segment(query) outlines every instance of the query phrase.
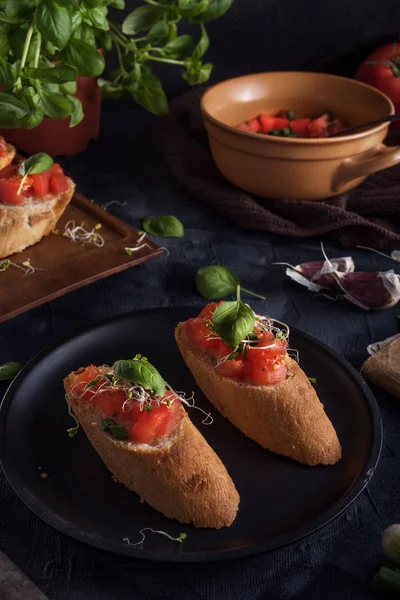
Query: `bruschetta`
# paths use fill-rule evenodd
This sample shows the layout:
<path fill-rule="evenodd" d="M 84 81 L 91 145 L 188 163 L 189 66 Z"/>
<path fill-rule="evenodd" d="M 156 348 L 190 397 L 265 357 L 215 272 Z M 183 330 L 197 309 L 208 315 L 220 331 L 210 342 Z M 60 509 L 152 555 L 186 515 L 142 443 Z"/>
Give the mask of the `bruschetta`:
<path fill-rule="evenodd" d="M 191 421 L 182 404 L 182 398 L 167 386 L 156 369 L 143 357 L 138 356 L 128 361 L 117 361 L 113 367 L 96 367 L 92 365 L 72 373 L 64 380 L 66 398 L 79 423 L 102 460 L 117 480 L 167 517 L 199 527 L 220 529 L 231 525 L 235 519 L 239 503 L 239 495 L 224 465 Z"/>
<path fill-rule="evenodd" d="M 251 329 L 235 348 L 225 342 L 216 330 L 214 320 L 219 304 L 212 303 L 206 306 L 196 318 L 178 324 L 175 335 L 181 354 L 199 386 L 215 408 L 247 436 L 268 450 L 288 457 L 307 465 L 328 465 L 336 463 L 341 457 L 341 448 L 336 432 L 308 378 L 295 360 L 288 355 L 285 329 L 279 329 L 271 319 L 255 315 Z"/>
<path fill-rule="evenodd" d="M 71 200 L 74 192 L 75 186 L 72 180 L 65 176 L 60 165 L 54 164 L 45 172 L 29 175 L 24 177 L 18 173 L 20 163 L 10 164 L 15 154 L 15 150 L 8 150 L 7 159 L 2 159 L 1 152 L 2 140 L 0 136 L 0 259 L 21 251 L 38 242 L 44 237 L 50 234 Z"/>

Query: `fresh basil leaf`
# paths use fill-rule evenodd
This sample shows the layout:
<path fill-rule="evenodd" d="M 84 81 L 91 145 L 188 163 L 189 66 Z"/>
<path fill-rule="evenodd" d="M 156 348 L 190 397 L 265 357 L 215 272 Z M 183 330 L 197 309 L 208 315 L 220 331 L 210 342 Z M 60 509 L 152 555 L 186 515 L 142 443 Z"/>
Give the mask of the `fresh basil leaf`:
<path fill-rule="evenodd" d="M 65 47 L 70 37 L 72 30 L 72 21 L 68 9 L 55 3 L 53 0 L 45 0 L 39 4 L 36 14 L 36 25 L 44 40 L 49 41 L 57 48 L 62 49 Z"/>
<path fill-rule="evenodd" d="M 109 429 L 110 427 L 115 425 L 116 423 L 113 419 L 109 418 L 105 418 L 101 420 L 99 424 L 100 428 L 104 431 L 109 431 Z"/>
<path fill-rule="evenodd" d="M 0 57 L 0 84 L 5 91 L 13 87 L 17 78 L 17 72 L 16 68 L 2 57 Z"/>
<path fill-rule="evenodd" d="M 159 21 L 166 11 L 164 7 L 149 5 L 145 5 L 137 8 L 130 13 L 125 19 L 122 24 L 122 32 L 126 35 L 134 35 L 142 31 L 150 28 Z"/>
<path fill-rule="evenodd" d="M 55 83 L 59 84 L 61 83 L 76 82 L 78 73 L 76 68 L 70 65 L 59 64 L 48 68 L 41 68 L 25 67 L 24 74 L 28 77 L 51 83 Z"/>
<path fill-rule="evenodd" d="M 112 3 L 111 1 L 110 6 L 116 9 L 120 10 L 124 10 L 125 6 L 125 0 L 112 0 Z"/>
<path fill-rule="evenodd" d="M 168 38 L 169 32 L 169 27 L 166 21 L 163 20 L 158 22 L 150 28 L 149 32 L 147 36 L 147 41 L 152 44 L 156 45 L 162 42 Z"/>
<path fill-rule="evenodd" d="M 5 381 L 10 379 L 14 379 L 14 378 L 19 372 L 22 368 L 22 365 L 16 362 L 10 362 L 0 365 L 0 381 Z"/>
<path fill-rule="evenodd" d="M 39 108 L 43 111 L 45 115 L 54 119 L 64 119 L 68 117 L 72 112 L 74 107 L 70 101 L 65 95 L 58 93 L 48 93 L 43 91 L 40 96 L 39 104 Z"/>
<path fill-rule="evenodd" d="M 77 68 L 79 74 L 88 77 L 96 77 L 101 74 L 105 67 L 105 62 L 103 56 L 96 48 L 81 40 L 75 39 L 71 39 L 67 47 L 63 49 L 60 55 L 61 58 L 64 62 Z"/>
<path fill-rule="evenodd" d="M 202 22 L 201 24 L 201 37 L 193 52 L 193 57 L 196 61 L 197 60 L 201 59 L 207 51 L 209 47 L 210 40 L 206 30 Z"/>
<path fill-rule="evenodd" d="M 180 59 L 184 57 L 189 54 L 192 48 L 193 44 L 193 40 L 192 36 L 188 35 L 183 35 L 167 43 L 163 48 L 163 55 L 167 58 L 176 59 Z"/>
<path fill-rule="evenodd" d="M 96 41 L 93 29 L 88 25 L 83 22 L 72 34 L 71 38 L 75 40 L 76 39 L 85 42 L 96 49 Z"/>
<path fill-rule="evenodd" d="M 217 265 L 210 265 L 199 270 L 196 275 L 195 282 L 198 292 L 205 298 L 213 300 L 219 300 L 235 292 L 239 284 L 239 280 L 237 276 L 233 271 L 226 267 Z"/>
<path fill-rule="evenodd" d="M 252 309 L 246 304 L 241 301 L 238 293 L 238 299 L 235 301 L 222 303 L 216 309 L 213 315 L 213 324 L 216 332 L 223 340 L 226 344 L 232 348 L 236 348 L 241 341 L 254 329 L 255 321 L 255 315 Z"/>
<path fill-rule="evenodd" d="M 5 26 L 1 26 L 0 24 L 0 56 L 6 56 L 8 53 L 10 48 L 9 44 L 8 35 L 8 28 Z"/>
<path fill-rule="evenodd" d="M 91 9 L 94 8 L 103 6 L 107 4 L 107 1 L 101 0 L 84 0 L 83 3 L 85 6 L 86 7 Z"/>
<path fill-rule="evenodd" d="M 42 152 L 31 156 L 25 160 L 21 163 L 18 169 L 18 174 L 23 176 L 31 174 L 39 174 L 45 172 L 49 170 L 53 164 L 53 159 L 47 154 Z"/>
<path fill-rule="evenodd" d="M 24 22 L 31 17 L 34 10 L 36 6 L 36 0 L 7 0 L 3 2 L 1 8 L 4 8 L 5 14 L 10 18 L 20 19 Z"/>
<path fill-rule="evenodd" d="M 109 418 L 105 418 L 100 421 L 99 425 L 101 429 L 105 432 L 109 433 L 114 439 L 119 440 L 124 440 L 128 438 L 128 434 L 126 428 L 122 425 L 117 424 L 114 420 Z"/>
<path fill-rule="evenodd" d="M 177 32 L 177 27 L 175 23 L 169 23 L 168 26 L 169 31 L 168 34 L 167 41 L 170 41 L 177 38 L 178 37 Z"/>
<path fill-rule="evenodd" d="M 208 9 L 211 0 L 179 0 L 179 6 L 181 15 L 192 19 L 203 13 Z"/>
<path fill-rule="evenodd" d="M 129 88 L 135 101 L 142 107 L 156 115 L 164 115 L 168 113 L 168 101 L 159 78 L 149 69 L 143 68 L 141 77 L 138 82 L 129 87 Z"/>
<path fill-rule="evenodd" d="M 196 64 L 196 61 L 191 61 L 193 60 L 189 59 L 185 61 L 186 71 L 181 76 L 191 85 L 198 85 L 208 81 L 212 71 L 213 67 L 211 63 L 200 64 Z"/>
<path fill-rule="evenodd" d="M 26 116 L 29 111 L 29 107 L 24 103 L 16 97 L 9 94 L 0 92 L 0 121 L 2 122 L 7 121 L 13 119 L 20 119 Z"/>
<path fill-rule="evenodd" d="M 36 109 L 37 108 L 40 101 L 40 97 L 38 93 L 34 87 L 30 86 L 23 89 L 23 96 L 27 103 L 32 109 Z"/>
<path fill-rule="evenodd" d="M 70 11 L 71 21 L 71 33 L 75 32 L 81 24 L 82 22 L 82 14 L 78 7 L 75 4 L 76 8 L 75 9 L 71 9 Z"/>
<path fill-rule="evenodd" d="M 27 33 L 26 30 L 19 27 L 16 28 L 11 28 L 10 31 L 9 40 L 10 48 L 15 58 L 19 58 L 22 56 Z M 34 59 L 35 51 L 37 44 L 37 33 L 34 33 L 32 37 L 31 43 L 28 50 L 27 59 L 28 62 Z"/>
<path fill-rule="evenodd" d="M 44 113 L 39 110 L 33 110 L 24 117 L 18 121 L 18 127 L 24 129 L 33 129 L 37 127 L 43 121 L 44 117 Z"/>
<path fill-rule="evenodd" d="M 231 7 L 233 3 L 233 0 L 210 0 L 208 8 L 192 18 L 192 22 L 207 22 L 218 18 L 227 12 Z"/>
<path fill-rule="evenodd" d="M 74 127 L 77 125 L 83 120 L 84 116 L 82 105 L 81 101 L 77 98 L 71 95 L 67 97 L 72 104 L 73 108 L 71 115 L 70 127 Z"/>
<path fill-rule="evenodd" d="M 110 32 L 106 31 L 101 33 L 97 35 L 98 47 L 108 51 L 112 50 L 113 40 Z"/>
<path fill-rule="evenodd" d="M 70 95 L 74 95 L 77 91 L 77 82 L 75 81 L 71 81 L 59 85 L 59 91 L 62 93 Z"/>
<path fill-rule="evenodd" d="M 99 78 L 97 81 L 99 87 L 100 87 L 103 98 L 117 98 L 122 96 L 124 92 L 124 86 L 121 84 L 115 84 L 112 82 Z"/>
<path fill-rule="evenodd" d="M 160 217 L 153 216 L 145 218 L 142 223 L 143 230 L 150 234 L 160 237 L 175 238 L 180 238 L 184 237 L 184 227 L 181 221 L 174 216 L 170 215 L 168 216 L 158 216 Z"/>
<path fill-rule="evenodd" d="M 107 15 L 108 11 L 107 7 L 103 6 L 98 6 L 98 7 L 86 10 L 84 14 L 83 19 L 86 23 L 93 27 L 104 31 L 108 31 L 110 27 L 108 22 Z"/>
<path fill-rule="evenodd" d="M 146 360 L 136 358 L 131 360 L 120 360 L 115 363 L 114 368 L 114 374 L 116 378 L 126 381 L 129 383 L 140 385 L 145 389 L 157 396 L 164 396 L 166 389 L 165 382 L 155 367 Z"/>

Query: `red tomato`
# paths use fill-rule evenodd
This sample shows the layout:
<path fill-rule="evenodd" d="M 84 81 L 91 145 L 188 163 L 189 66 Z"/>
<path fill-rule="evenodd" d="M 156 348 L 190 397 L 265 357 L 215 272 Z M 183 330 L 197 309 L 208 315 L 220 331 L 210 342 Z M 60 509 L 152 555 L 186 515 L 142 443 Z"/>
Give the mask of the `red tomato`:
<path fill-rule="evenodd" d="M 218 342 L 218 356 L 221 358 L 225 357 L 232 353 L 233 349 L 229 346 L 221 339 Z"/>
<path fill-rule="evenodd" d="M 200 313 L 197 318 L 205 319 L 209 319 L 211 320 L 216 308 L 224 301 L 220 301 L 222 302 L 214 303 L 210 303 L 206 305 Z"/>
<path fill-rule="evenodd" d="M 75 375 L 72 381 L 72 384 L 70 389 L 72 393 L 76 394 L 78 396 L 82 396 L 87 385 L 91 381 L 96 378 L 99 373 L 99 369 L 92 364 L 79 374 Z"/>
<path fill-rule="evenodd" d="M 248 356 L 248 361 L 259 364 L 263 364 L 265 361 L 278 356 L 285 356 L 287 343 L 283 340 L 279 340 L 273 336 L 270 338 L 270 334 L 263 334 L 259 339 L 259 341 L 256 347 L 249 347 Z"/>
<path fill-rule="evenodd" d="M 286 118 L 276 117 L 274 119 L 274 125 L 273 129 L 283 129 L 289 127 L 291 122 Z"/>
<path fill-rule="evenodd" d="M 250 132 L 257 133 L 261 131 L 261 126 L 259 120 L 256 118 L 247 122 L 248 129 Z"/>
<path fill-rule="evenodd" d="M 25 198 L 22 193 L 18 194 L 19 188 L 20 188 L 21 178 L 20 176 L 12 176 L 11 178 L 7 179 L 0 178 L 0 203 L 8 204 L 13 205 L 21 205 L 25 203 Z"/>
<path fill-rule="evenodd" d="M 117 414 L 122 412 L 122 407 L 124 403 L 127 399 L 126 394 L 123 390 L 117 388 L 101 391 L 94 396 L 93 401 L 107 417 L 111 417 Z M 138 404 L 135 400 L 134 403 Z"/>
<path fill-rule="evenodd" d="M 328 136 L 328 130 L 329 118 L 327 114 L 324 114 L 317 118 L 311 121 L 308 126 L 308 136 L 311 138 L 323 138 Z"/>
<path fill-rule="evenodd" d="M 328 131 L 329 135 L 340 132 L 341 131 L 345 128 L 345 126 L 341 120 L 336 118 L 331 121 L 331 122 L 328 126 Z"/>
<path fill-rule="evenodd" d="M 287 110 L 285 109 L 281 109 L 276 115 L 277 118 L 282 118 L 287 119 L 287 113 L 286 115 Z"/>
<path fill-rule="evenodd" d="M 216 372 L 220 375 L 224 377 L 235 379 L 241 379 L 244 374 L 244 369 L 245 365 L 243 360 L 227 360 L 219 364 L 216 368 Z"/>
<path fill-rule="evenodd" d="M 49 191 L 49 171 L 39 174 L 35 174 L 31 176 L 32 178 L 34 191 L 34 195 L 39 198 L 43 198 Z"/>
<path fill-rule="evenodd" d="M 236 128 L 240 130 L 248 132 L 249 130 L 249 125 L 248 127 L 247 123 L 242 123 L 238 125 L 237 126 Z"/>
<path fill-rule="evenodd" d="M 164 397 L 173 402 L 166 413 L 166 417 L 157 434 L 161 437 L 167 434 L 172 431 L 177 424 L 183 419 L 184 413 L 181 407 L 181 401 L 176 395 L 171 392 L 167 392 Z"/>
<path fill-rule="evenodd" d="M 400 112 L 400 69 L 397 61 L 400 61 L 400 45 L 396 45 L 393 57 L 393 44 L 387 44 L 377 49 L 367 56 L 364 61 L 360 66 L 355 76 L 357 80 L 369 84 L 385 93 L 392 101 L 395 107 L 395 112 Z M 390 127 L 400 128 L 400 122 L 393 122 Z M 370 61 L 377 64 L 368 64 Z"/>
<path fill-rule="evenodd" d="M 259 119 L 260 124 L 262 133 L 266 134 L 271 130 L 275 128 L 275 117 L 265 114 L 260 114 Z"/>
<path fill-rule="evenodd" d="M 219 344 L 219 340 L 211 331 L 207 324 L 201 319 L 198 318 L 194 319 L 189 319 L 186 323 L 186 332 L 189 339 L 193 344 L 200 346 L 203 348 L 217 348 Z"/>
<path fill-rule="evenodd" d="M 162 404 L 158 407 L 154 405 L 151 411 L 148 412 L 144 410 L 136 423 L 131 427 L 131 438 L 135 441 L 139 443 L 147 444 L 151 443 L 154 439 L 160 435 L 160 431 L 162 430 L 164 435 L 170 431 L 170 427 L 172 423 L 176 424 L 177 410 L 179 407 L 179 401 L 176 400 L 172 403 L 170 409 L 166 404 Z M 181 417 L 183 419 L 183 412 Z"/>
<path fill-rule="evenodd" d="M 290 122 L 289 126 L 292 132 L 296 134 L 297 136 L 302 137 L 308 137 L 308 125 L 310 124 L 311 120 L 312 119 L 306 118 L 302 118 L 300 119 L 295 119 L 291 121 Z"/>
<path fill-rule="evenodd" d="M 269 362 L 262 365 L 248 361 L 246 368 L 245 374 L 248 381 L 256 385 L 270 385 L 275 384 L 285 379 L 287 372 L 284 362 L 277 363 Z"/>

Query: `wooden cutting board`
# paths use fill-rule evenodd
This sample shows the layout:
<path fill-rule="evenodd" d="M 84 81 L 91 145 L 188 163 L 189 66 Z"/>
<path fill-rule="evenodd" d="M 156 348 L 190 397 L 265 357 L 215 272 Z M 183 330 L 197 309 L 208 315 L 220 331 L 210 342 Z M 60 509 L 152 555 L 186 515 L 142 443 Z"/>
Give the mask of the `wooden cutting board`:
<path fill-rule="evenodd" d="M 4 271 L 0 271 L 0 323 L 12 318 L 67 293 L 161 255 L 162 249 L 146 238 L 146 245 L 130 256 L 125 252 L 125 247 L 135 247 L 139 236 L 137 231 L 132 227 L 98 206 L 79 193 L 75 193 L 70 205 L 57 224 L 59 235 L 51 234 L 36 245 L 10 257 L 13 262 L 20 265 L 28 259 L 33 267 L 37 269 L 34 274 L 25 275 L 23 271 L 13 266 Z M 101 224 L 99 231 L 105 242 L 103 247 L 97 247 L 92 243 L 85 244 L 75 243 L 62 235 L 67 221 L 74 221 L 77 226 L 84 222 L 85 229 L 90 230 L 97 224 Z"/>

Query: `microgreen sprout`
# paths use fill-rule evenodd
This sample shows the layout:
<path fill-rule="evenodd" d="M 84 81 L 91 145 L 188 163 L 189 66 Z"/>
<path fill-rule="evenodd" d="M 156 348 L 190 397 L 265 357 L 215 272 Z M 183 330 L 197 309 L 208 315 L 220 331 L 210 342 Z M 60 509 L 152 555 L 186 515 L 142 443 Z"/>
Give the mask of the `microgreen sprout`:
<path fill-rule="evenodd" d="M 396 250 L 392 251 L 390 255 L 369 247 L 358 245 L 357 248 L 368 250 L 384 257 L 400 262 L 400 251 Z"/>
<path fill-rule="evenodd" d="M 121 202 L 117 200 L 113 200 L 108 202 L 103 205 L 101 205 L 101 208 L 106 211 L 107 211 L 109 207 L 113 205 L 117 205 L 123 207 L 125 207 L 127 203 L 127 201 Z"/>
<path fill-rule="evenodd" d="M 24 271 L 24 276 L 33 274 L 37 271 L 42 270 L 47 270 L 36 267 L 34 267 L 31 263 L 29 258 L 20 265 L 11 261 L 8 259 L 0 260 L 0 272 L 4 272 L 11 266 L 20 270 Z"/>
<path fill-rule="evenodd" d="M 90 243 L 92 243 L 97 247 L 103 247 L 105 242 L 103 237 L 97 231 L 102 227 L 100 223 L 96 224 L 91 230 L 84 229 L 84 222 L 81 223 L 81 225 L 76 225 L 74 221 L 70 220 L 65 226 L 64 232 L 62 235 L 70 240 L 75 243 L 79 243 L 83 245 Z"/>
<path fill-rule="evenodd" d="M 309 380 L 312 385 L 315 386 L 317 382 L 317 379 L 314 377 L 308 377 Z"/>
<path fill-rule="evenodd" d="M 0 263 L 0 271 L 6 271 L 11 265 L 12 264 L 10 260 L 6 259 L 7 260 L 1 260 Z"/>
<path fill-rule="evenodd" d="M 166 537 L 171 540 L 175 542 L 182 543 L 187 537 L 187 533 L 180 533 L 178 537 L 174 537 L 164 531 L 151 529 L 153 528 L 146 527 L 139 531 L 141 538 L 138 542 L 134 543 L 130 542 L 129 538 L 122 538 L 128 545 L 133 547 L 136 546 L 141 546 L 145 540 L 146 536 L 144 532 L 148 531 L 154 534 L 158 534 Z"/>

